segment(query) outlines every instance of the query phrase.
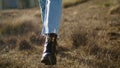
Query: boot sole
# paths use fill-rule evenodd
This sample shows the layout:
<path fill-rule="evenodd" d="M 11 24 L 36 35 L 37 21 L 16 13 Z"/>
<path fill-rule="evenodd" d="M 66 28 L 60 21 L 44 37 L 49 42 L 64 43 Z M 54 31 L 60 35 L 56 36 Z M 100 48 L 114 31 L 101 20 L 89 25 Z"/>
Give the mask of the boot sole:
<path fill-rule="evenodd" d="M 44 63 L 46 65 L 56 65 L 56 57 L 54 56 L 48 55 L 50 56 L 44 57 L 41 61 L 41 63 Z"/>

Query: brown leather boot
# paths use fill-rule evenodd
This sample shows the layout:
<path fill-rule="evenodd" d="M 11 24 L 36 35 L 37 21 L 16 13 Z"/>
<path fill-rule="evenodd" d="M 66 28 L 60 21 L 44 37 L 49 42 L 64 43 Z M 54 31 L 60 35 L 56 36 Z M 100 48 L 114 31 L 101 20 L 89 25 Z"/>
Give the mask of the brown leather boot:
<path fill-rule="evenodd" d="M 46 41 L 45 41 L 43 54 L 41 59 L 41 63 L 44 63 L 46 65 L 56 65 L 57 60 L 56 59 L 56 53 L 57 39 L 57 34 L 51 33 L 52 34 L 47 34 L 46 37 Z"/>

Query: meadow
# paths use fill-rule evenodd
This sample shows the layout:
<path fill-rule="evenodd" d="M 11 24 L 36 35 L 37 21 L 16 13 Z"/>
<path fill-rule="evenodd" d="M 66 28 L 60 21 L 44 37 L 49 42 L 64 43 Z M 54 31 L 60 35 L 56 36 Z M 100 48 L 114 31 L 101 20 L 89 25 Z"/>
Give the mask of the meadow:
<path fill-rule="evenodd" d="M 120 66 L 120 4 L 119 6 L 120 2 L 119 0 L 63 0 L 63 11 L 60 29 L 58 41 L 57 52 L 57 61 L 58 61 L 57 65 L 53 66 L 46 66 L 40 63 L 41 56 L 42 54 L 44 41 L 44 37 L 40 34 L 42 28 L 42 24 L 40 11 L 38 7 L 29 9 L 18 9 L 6 10 L 0 11 L 0 68 L 119 68 Z"/>

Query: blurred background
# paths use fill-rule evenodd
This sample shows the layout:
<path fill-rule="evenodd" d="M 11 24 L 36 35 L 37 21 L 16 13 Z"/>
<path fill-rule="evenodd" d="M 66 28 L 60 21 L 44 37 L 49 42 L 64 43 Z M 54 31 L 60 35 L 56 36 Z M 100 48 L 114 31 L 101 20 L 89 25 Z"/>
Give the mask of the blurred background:
<path fill-rule="evenodd" d="M 20 9 L 31 8 L 39 6 L 39 0 L 0 0 L 0 10 L 7 9 Z M 86 1 L 88 0 L 77 0 L 71 1 L 67 0 L 63 0 L 63 4 L 66 4 L 67 5 L 71 3 L 73 3 L 71 4 L 75 3 L 73 4 Z"/>

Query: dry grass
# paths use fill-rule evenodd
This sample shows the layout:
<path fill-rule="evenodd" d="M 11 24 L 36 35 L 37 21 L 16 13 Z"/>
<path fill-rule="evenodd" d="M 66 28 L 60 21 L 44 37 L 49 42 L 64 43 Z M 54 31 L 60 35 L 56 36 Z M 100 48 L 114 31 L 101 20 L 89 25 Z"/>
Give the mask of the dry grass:
<path fill-rule="evenodd" d="M 66 8 L 72 6 L 74 6 L 81 3 L 88 1 L 89 0 L 70 0 L 72 1 L 68 0 L 63 0 L 63 7 Z"/>
<path fill-rule="evenodd" d="M 113 6 L 109 11 L 109 14 L 120 14 L 120 5 L 115 5 L 117 6 Z"/>
<path fill-rule="evenodd" d="M 94 0 L 96 1 L 91 1 L 84 3 L 83 4 L 63 9 L 63 18 L 62 20 L 58 43 L 58 53 L 57 57 L 58 63 L 55 67 L 46 66 L 40 63 L 40 59 L 42 54 L 43 46 L 41 46 L 44 42 L 44 37 L 40 36 L 41 26 L 40 13 L 38 13 L 39 9 L 21 10 L 20 12 L 16 10 L 17 11 L 4 11 L 0 13 L 1 17 L 0 18 L 1 21 L 0 26 L 0 68 L 119 68 L 120 66 L 120 20 L 120 16 L 115 14 L 108 14 L 109 10 L 110 7 L 100 7 L 95 3 L 97 2 L 98 4 L 98 1 Z M 101 0 L 100 3 L 102 3 Z M 79 10 L 82 9 L 81 11 Z"/>

